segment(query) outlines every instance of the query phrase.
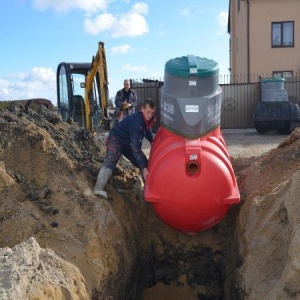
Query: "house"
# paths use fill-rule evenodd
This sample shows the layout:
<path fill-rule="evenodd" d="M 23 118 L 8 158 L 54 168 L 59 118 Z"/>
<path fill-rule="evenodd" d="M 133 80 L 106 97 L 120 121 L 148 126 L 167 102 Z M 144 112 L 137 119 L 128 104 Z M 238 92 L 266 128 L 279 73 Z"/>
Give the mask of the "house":
<path fill-rule="evenodd" d="M 238 82 L 238 74 L 245 74 L 245 82 L 253 82 L 257 81 L 258 76 L 267 77 L 283 77 L 287 78 L 296 76 L 300 69 L 300 0 L 229 0 L 228 32 L 230 35 L 230 70 L 232 82 Z"/>

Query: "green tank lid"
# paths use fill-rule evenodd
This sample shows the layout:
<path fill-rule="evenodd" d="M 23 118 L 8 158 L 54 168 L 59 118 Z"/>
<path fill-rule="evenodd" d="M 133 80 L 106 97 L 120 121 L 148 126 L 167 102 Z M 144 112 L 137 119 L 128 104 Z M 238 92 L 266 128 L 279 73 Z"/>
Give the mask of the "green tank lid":
<path fill-rule="evenodd" d="M 271 77 L 269 78 L 262 78 L 261 81 L 262 83 L 275 82 L 284 82 L 285 80 L 285 78 L 279 77 Z"/>
<path fill-rule="evenodd" d="M 188 56 L 179 57 L 169 60 L 165 65 L 165 72 L 171 75 L 185 78 L 192 75 L 196 75 L 198 77 L 209 77 L 219 72 L 219 67 L 218 63 L 213 60 L 192 55 L 186 55 Z"/>

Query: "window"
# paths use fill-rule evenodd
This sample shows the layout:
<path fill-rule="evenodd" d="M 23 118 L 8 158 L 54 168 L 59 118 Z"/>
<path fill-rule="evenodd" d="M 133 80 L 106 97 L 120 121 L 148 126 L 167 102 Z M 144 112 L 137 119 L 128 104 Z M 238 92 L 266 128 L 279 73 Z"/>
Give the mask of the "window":
<path fill-rule="evenodd" d="M 60 68 L 59 73 L 59 104 L 67 108 L 67 109 L 69 108 L 68 97 L 67 83 L 67 79 L 66 72 L 67 74 L 66 68 L 63 64 Z"/>
<path fill-rule="evenodd" d="M 293 71 L 273 71 L 272 73 L 273 77 L 278 77 L 289 78 L 293 77 Z"/>
<path fill-rule="evenodd" d="M 294 23 L 293 21 L 290 21 L 286 22 L 272 22 L 272 47 L 294 47 Z"/>

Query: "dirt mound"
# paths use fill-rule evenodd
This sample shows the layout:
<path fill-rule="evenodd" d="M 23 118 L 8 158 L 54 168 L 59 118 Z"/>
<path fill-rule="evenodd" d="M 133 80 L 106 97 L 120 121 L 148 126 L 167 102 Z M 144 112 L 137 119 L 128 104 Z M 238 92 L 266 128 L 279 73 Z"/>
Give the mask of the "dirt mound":
<path fill-rule="evenodd" d="M 251 157 L 245 158 L 241 157 L 235 158 L 237 159 L 232 158 L 232 163 L 237 177 L 240 190 L 247 195 L 247 198 L 252 198 L 258 195 L 265 195 L 269 193 L 277 187 L 288 178 L 289 178 L 300 169 L 300 159 L 299 161 L 300 154 L 300 128 L 297 128 L 294 132 L 281 142 L 277 147 L 258 157 Z"/>
<path fill-rule="evenodd" d="M 131 266 L 136 257 L 135 244 L 130 244 L 132 238 L 128 238 L 128 231 L 135 232 L 136 228 L 129 228 L 130 224 L 126 223 L 118 214 L 123 214 L 123 209 L 128 210 L 127 217 L 135 219 L 137 214 L 135 209 L 129 210 L 126 203 L 120 200 L 120 205 L 113 208 L 110 202 L 101 200 L 94 196 L 92 192 L 105 149 L 104 144 L 97 140 L 93 134 L 79 128 L 77 124 L 64 122 L 56 115 L 42 106 L 38 112 L 27 109 L 20 105 L 15 105 L 11 111 L 0 109 L 0 191 L 1 195 L 0 210 L 0 247 L 12 247 L 32 237 L 36 238 L 40 246 L 44 248 L 50 248 L 67 261 L 78 267 L 82 273 L 91 295 L 96 295 L 100 293 L 111 295 L 118 295 L 128 282 L 116 280 L 120 275 L 130 279 Z M 128 191 L 136 202 L 127 205 L 140 205 L 135 195 L 141 193 L 137 170 L 128 166 L 128 162 L 122 160 L 119 165 L 114 177 L 108 186 L 110 198 L 121 199 L 117 187 L 125 191 L 136 182 L 136 191 Z"/>
<path fill-rule="evenodd" d="M 253 162 L 238 178 L 239 186 L 243 194 L 243 203 L 238 218 L 237 228 L 238 246 L 241 261 L 238 271 L 238 278 L 241 299 L 295 299 L 299 297 L 300 284 L 299 243 L 300 206 L 298 198 L 300 181 L 300 128 L 298 128 L 277 147 Z"/>

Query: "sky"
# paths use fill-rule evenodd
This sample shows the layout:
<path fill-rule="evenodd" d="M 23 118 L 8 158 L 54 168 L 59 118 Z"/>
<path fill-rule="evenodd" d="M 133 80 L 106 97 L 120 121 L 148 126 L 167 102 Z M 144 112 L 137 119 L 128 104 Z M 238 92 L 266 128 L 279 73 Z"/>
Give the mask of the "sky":
<path fill-rule="evenodd" d="M 59 62 L 91 62 L 98 49 L 98 41 L 104 42 L 107 65 L 110 98 L 114 98 L 117 91 L 123 87 L 124 78 L 139 80 L 144 78 L 163 80 L 165 64 L 168 60 L 192 54 L 197 56 L 214 60 L 219 64 L 219 75 L 227 75 L 229 66 L 229 36 L 227 32 L 228 10 L 229 0 L 146 0 L 142 1 L 122 0 L 0 0 L 0 100 L 14 100 L 36 98 L 45 98 L 51 100 L 56 106 L 56 72 Z"/>

